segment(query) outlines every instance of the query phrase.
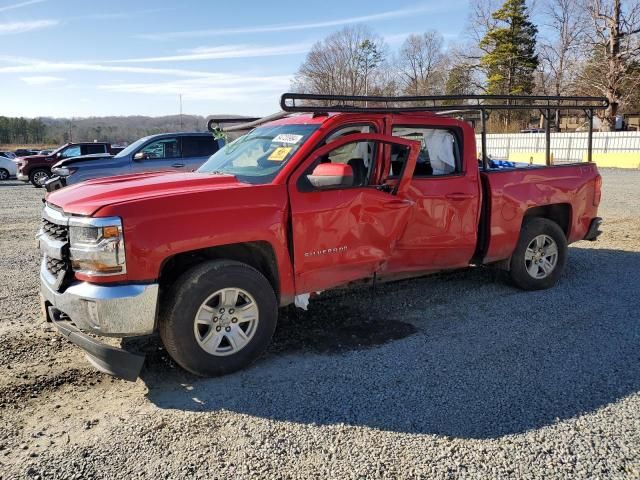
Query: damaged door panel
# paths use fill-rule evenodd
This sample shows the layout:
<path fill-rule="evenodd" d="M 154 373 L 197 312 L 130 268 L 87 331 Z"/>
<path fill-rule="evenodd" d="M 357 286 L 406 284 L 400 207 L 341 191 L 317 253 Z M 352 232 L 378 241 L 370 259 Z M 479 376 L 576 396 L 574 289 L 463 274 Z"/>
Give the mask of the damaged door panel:
<path fill-rule="evenodd" d="M 343 137 L 316 150 L 304 163 L 299 175 L 294 175 L 288 185 L 291 204 L 296 293 L 305 293 L 329 288 L 355 280 L 369 277 L 379 270 L 391 256 L 399 239 L 406 228 L 414 202 L 406 197 L 410 180 L 419 150 L 419 143 L 408 140 L 377 134 L 357 134 Z M 316 172 L 329 170 L 326 166 L 339 156 L 331 154 L 344 147 L 359 143 L 369 143 L 375 146 L 369 153 L 369 165 L 366 158 L 351 158 L 342 166 L 342 179 L 334 179 L 334 185 L 316 187 Z M 372 178 L 376 161 L 383 161 L 384 144 L 406 148 L 407 160 L 403 172 L 398 178 L 389 180 Z M 365 180 L 362 172 L 355 171 L 365 163 Z"/>

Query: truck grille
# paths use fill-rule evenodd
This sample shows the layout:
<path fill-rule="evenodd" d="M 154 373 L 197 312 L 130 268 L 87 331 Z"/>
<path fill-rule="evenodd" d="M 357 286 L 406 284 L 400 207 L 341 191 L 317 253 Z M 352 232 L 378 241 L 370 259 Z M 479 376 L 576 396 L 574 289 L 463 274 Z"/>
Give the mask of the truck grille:
<path fill-rule="evenodd" d="M 46 258 L 46 263 L 47 269 L 52 275 L 57 276 L 61 272 L 66 270 L 67 266 L 67 262 L 60 260 L 50 258 Z"/>
<path fill-rule="evenodd" d="M 47 282 L 56 290 L 61 289 L 68 278 L 71 271 L 71 267 L 69 255 L 69 229 L 66 218 L 58 212 L 46 206 L 42 221 L 42 226 L 38 236 L 40 245 L 43 255 L 42 267 L 46 272 Z"/>
<path fill-rule="evenodd" d="M 68 227 L 65 225 L 59 225 L 52 222 L 44 218 L 43 217 L 43 222 L 42 231 L 46 234 L 51 238 L 55 240 L 66 242 L 69 240 Z"/>

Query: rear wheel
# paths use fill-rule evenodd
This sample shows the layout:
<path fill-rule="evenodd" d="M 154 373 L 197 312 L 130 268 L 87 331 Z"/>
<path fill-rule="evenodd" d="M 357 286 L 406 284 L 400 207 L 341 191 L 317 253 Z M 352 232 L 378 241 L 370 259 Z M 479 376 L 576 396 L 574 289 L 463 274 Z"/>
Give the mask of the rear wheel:
<path fill-rule="evenodd" d="M 45 183 L 50 177 L 50 172 L 46 169 L 36 169 L 29 174 L 30 181 L 35 187 L 39 188 L 43 187 Z"/>
<path fill-rule="evenodd" d="M 516 249 L 510 261 L 510 274 L 513 281 L 518 287 L 527 290 L 536 290 L 550 288 L 556 284 L 566 264 L 567 252 L 567 243 L 565 235 L 561 228 L 553 221 L 542 218 L 534 218 L 529 220 L 525 220 Z"/>
<path fill-rule="evenodd" d="M 8 180 L 10 177 L 9 171 L 3 168 L 0 168 L 0 181 Z"/>
<path fill-rule="evenodd" d="M 243 263 L 232 261 L 210 261 L 185 273 L 167 294 L 168 301 L 163 307 L 160 318 L 160 334 L 167 351 L 176 362 L 190 372 L 204 376 L 215 376 L 227 374 L 245 367 L 255 360 L 269 344 L 277 323 L 277 301 L 273 288 L 265 277 L 257 270 Z"/>

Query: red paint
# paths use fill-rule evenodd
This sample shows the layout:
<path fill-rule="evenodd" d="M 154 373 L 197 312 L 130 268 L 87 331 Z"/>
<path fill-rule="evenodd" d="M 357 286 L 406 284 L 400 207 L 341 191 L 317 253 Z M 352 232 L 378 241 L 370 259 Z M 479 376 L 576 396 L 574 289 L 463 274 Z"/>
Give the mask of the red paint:
<path fill-rule="evenodd" d="M 47 201 L 77 215 L 116 216 L 123 218 L 128 274 L 117 277 L 77 277 L 92 282 L 157 281 L 164 263 L 175 254 L 216 246 L 261 241 L 271 245 L 275 254 L 282 298 L 291 299 L 293 295 L 340 286 L 355 280 L 370 278 L 372 274 L 394 276 L 468 266 L 475 252 L 483 203 L 488 201 L 489 243 L 484 263 L 508 259 L 514 250 L 525 213 L 531 207 L 558 204 L 568 205 L 571 213 L 568 237 L 570 242 L 582 239 L 597 211 L 601 181 L 594 164 L 589 164 L 510 170 L 480 173 L 478 169 L 474 131 L 466 122 L 425 113 L 405 115 L 364 114 L 293 115 L 272 124 L 317 124 L 321 125 L 290 159 L 269 185 L 252 185 L 240 182 L 232 176 L 191 173 L 151 173 L 92 180 L 48 194 Z M 298 185 L 299 180 L 320 156 L 337 147 L 353 141 L 378 142 L 376 165 L 369 186 L 317 191 L 302 191 Z M 403 126 L 444 127 L 456 129 L 462 146 L 462 172 L 456 175 L 437 177 L 411 177 L 418 153 L 417 143 L 390 135 L 394 124 Z M 411 149 L 402 178 L 386 178 L 390 163 L 390 143 Z M 376 128 L 377 134 L 358 134 L 341 137 L 325 146 L 324 138 L 341 126 L 367 124 Z M 484 198 L 480 184 L 481 175 L 488 181 L 488 198 Z"/>

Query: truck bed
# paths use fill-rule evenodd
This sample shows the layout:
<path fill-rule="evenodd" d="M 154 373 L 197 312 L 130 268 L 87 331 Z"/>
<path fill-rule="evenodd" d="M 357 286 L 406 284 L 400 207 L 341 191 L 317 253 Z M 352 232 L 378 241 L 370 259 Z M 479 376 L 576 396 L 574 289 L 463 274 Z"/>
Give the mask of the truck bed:
<path fill-rule="evenodd" d="M 596 165 L 592 163 L 481 170 L 481 177 L 485 202 L 481 227 L 479 250 L 485 264 L 509 258 L 515 248 L 525 216 L 537 213 L 543 210 L 563 228 L 569 243 L 584 239 L 591 221 L 596 215 L 598 199 L 595 199 L 596 185 L 599 178 Z"/>

